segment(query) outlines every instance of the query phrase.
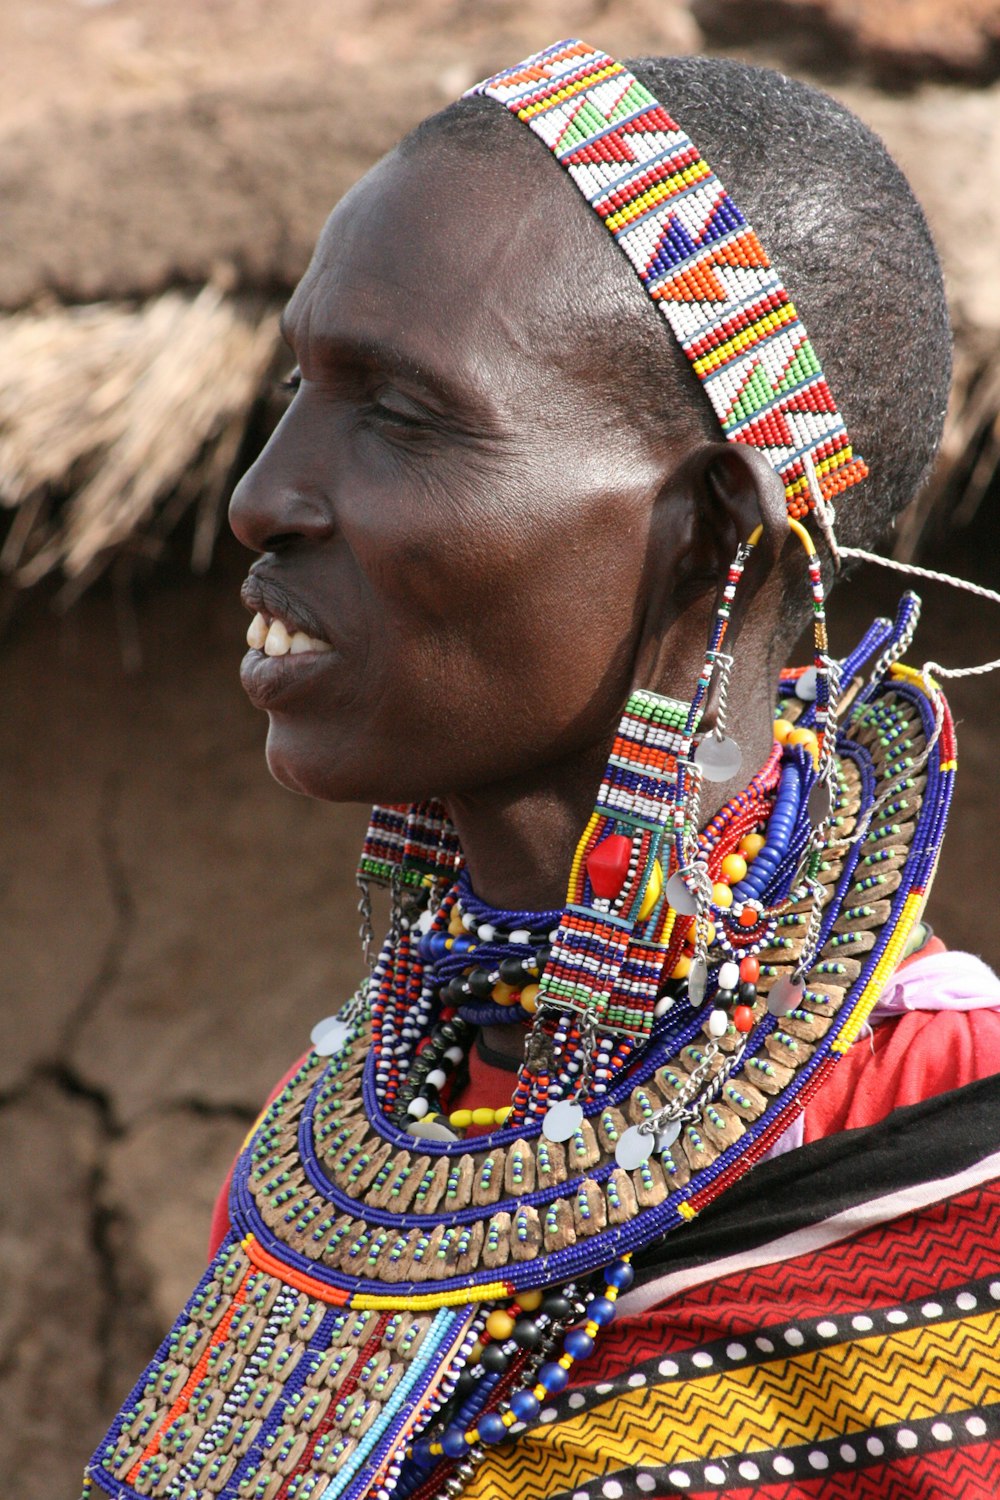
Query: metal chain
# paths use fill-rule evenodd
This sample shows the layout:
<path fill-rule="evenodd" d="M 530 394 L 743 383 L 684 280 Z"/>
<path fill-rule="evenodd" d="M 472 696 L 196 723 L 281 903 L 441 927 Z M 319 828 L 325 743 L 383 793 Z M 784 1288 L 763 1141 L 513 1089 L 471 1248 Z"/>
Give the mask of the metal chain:
<path fill-rule="evenodd" d="M 578 1103 L 590 1081 L 592 1056 L 597 1040 L 597 1027 L 595 1018 L 590 1010 L 582 1011 L 580 1043 L 581 1067 L 571 1095 L 568 1096 L 569 1102 Z"/>
<path fill-rule="evenodd" d="M 360 919 L 359 935 L 365 962 L 370 974 L 373 970 L 375 962 L 373 945 L 375 940 L 372 911 L 370 886 L 368 880 L 359 875 L 357 882 L 359 890 L 358 911 Z"/>
<path fill-rule="evenodd" d="M 697 1119 L 700 1109 L 717 1098 L 724 1084 L 741 1062 L 747 1046 L 747 1039 L 743 1037 L 738 1046 L 711 1080 L 709 1087 L 701 1091 L 701 1087 L 721 1049 L 717 1041 L 710 1041 L 701 1060 L 692 1072 L 677 1097 L 637 1126 L 640 1135 L 658 1135 L 668 1123 L 690 1123 Z"/>

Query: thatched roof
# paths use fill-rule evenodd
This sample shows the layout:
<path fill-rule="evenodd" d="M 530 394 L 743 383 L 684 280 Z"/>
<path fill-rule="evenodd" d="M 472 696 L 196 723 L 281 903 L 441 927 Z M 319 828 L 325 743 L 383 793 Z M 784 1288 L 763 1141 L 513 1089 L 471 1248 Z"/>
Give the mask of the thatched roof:
<path fill-rule="evenodd" d="M 274 356 L 278 340 L 276 313 L 209 285 L 196 295 L 172 290 L 136 307 L 103 304 L 23 313 L 0 321 L 0 501 L 15 512 L 0 555 L 0 567 L 26 587 L 57 571 L 67 580 L 63 599 L 74 598 L 123 546 L 152 552 L 190 506 L 197 507 L 192 563 L 196 569 L 208 566 L 228 480 L 250 413 Z"/>

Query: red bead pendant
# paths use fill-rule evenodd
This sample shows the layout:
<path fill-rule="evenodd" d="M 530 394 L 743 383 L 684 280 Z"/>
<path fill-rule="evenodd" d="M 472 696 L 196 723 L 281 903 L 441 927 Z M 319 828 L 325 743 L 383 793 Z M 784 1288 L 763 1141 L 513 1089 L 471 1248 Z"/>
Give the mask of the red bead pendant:
<path fill-rule="evenodd" d="M 736 1007 L 733 1013 L 733 1020 L 736 1030 L 742 1033 L 747 1033 L 752 1029 L 754 1022 L 753 1010 L 749 1006 L 741 1005 Z"/>
<path fill-rule="evenodd" d="M 623 834 L 612 834 L 591 851 L 586 860 L 587 873 L 595 894 L 601 898 L 612 899 L 619 894 L 627 875 L 632 848 L 631 840 Z"/>

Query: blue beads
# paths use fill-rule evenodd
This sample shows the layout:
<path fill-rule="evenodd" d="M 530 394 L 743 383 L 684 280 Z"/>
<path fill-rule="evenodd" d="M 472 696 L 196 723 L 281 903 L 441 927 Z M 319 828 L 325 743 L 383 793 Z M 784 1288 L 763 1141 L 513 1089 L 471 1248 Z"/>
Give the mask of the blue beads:
<path fill-rule="evenodd" d="M 564 1350 L 575 1359 L 582 1359 L 589 1355 L 594 1346 L 594 1339 L 581 1328 L 577 1328 L 569 1331 L 566 1335 L 564 1341 Z"/>
<path fill-rule="evenodd" d="M 614 1304 L 608 1299 L 604 1297 L 596 1297 L 588 1304 L 585 1314 L 586 1319 L 596 1323 L 600 1327 L 606 1326 L 613 1321 L 615 1314 Z"/>
<path fill-rule="evenodd" d="M 519 1421 L 526 1422 L 533 1420 L 538 1414 L 540 1407 L 539 1401 L 530 1390 L 522 1389 L 512 1393 L 509 1400 L 510 1409 Z"/>
<path fill-rule="evenodd" d="M 477 1430 L 480 1440 L 488 1444 L 494 1444 L 503 1440 L 508 1434 L 507 1428 L 497 1412 L 487 1412 L 480 1418 Z"/>
<path fill-rule="evenodd" d="M 605 1273 L 605 1280 L 607 1284 L 614 1287 L 619 1291 L 626 1291 L 634 1282 L 634 1272 L 629 1264 L 623 1260 L 611 1266 Z"/>
<path fill-rule="evenodd" d="M 542 1366 L 538 1376 L 538 1381 L 549 1393 L 555 1393 L 564 1389 L 568 1382 L 568 1371 L 561 1365 L 556 1362 L 551 1362 Z"/>
<path fill-rule="evenodd" d="M 428 932 L 421 937 L 419 945 L 420 954 L 423 959 L 431 961 L 443 958 L 448 951 L 447 946 L 448 934 L 440 932 Z"/>
<path fill-rule="evenodd" d="M 442 1450 L 447 1457 L 455 1459 L 465 1457 L 468 1451 L 468 1446 L 464 1431 L 458 1427 L 451 1427 L 446 1430 L 441 1439 Z"/>

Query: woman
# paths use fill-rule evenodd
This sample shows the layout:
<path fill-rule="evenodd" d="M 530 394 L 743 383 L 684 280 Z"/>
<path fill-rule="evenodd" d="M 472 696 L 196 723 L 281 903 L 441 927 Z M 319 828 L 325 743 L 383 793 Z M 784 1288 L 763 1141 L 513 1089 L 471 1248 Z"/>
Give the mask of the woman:
<path fill-rule="evenodd" d="M 834 560 L 880 534 L 923 479 L 938 442 L 948 375 L 947 323 L 937 264 L 918 206 L 879 142 L 832 102 L 779 76 L 701 59 L 621 65 L 581 43 L 563 43 L 496 78 L 413 133 L 338 205 L 284 317 L 296 390 L 285 419 L 232 500 L 235 533 L 258 554 L 243 593 L 252 617 L 242 680 L 269 719 L 267 761 L 279 781 L 315 797 L 377 801 L 360 873 L 393 886 L 393 924 L 371 977 L 342 1014 L 321 1023 L 237 1163 L 211 1269 L 91 1462 L 87 1492 L 272 1497 L 468 1494 L 992 1494 L 996 1492 L 995 1085 L 1000 1048 L 997 981 L 961 955 L 946 955 L 921 922 L 954 776 L 953 730 L 936 683 L 897 664 L 916 623 L 912 595 L 840 663 L 828 654 L 822 596 Z M 811 617 L 814 667 L 780 676 L 786 651 Z M 874 1014 L 873 1047 L 851 1045 Z M 820 362 L 784 286 L 799 298 Z"/>

